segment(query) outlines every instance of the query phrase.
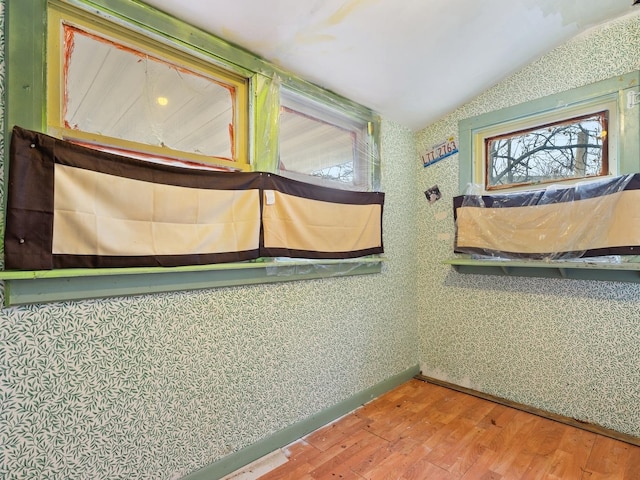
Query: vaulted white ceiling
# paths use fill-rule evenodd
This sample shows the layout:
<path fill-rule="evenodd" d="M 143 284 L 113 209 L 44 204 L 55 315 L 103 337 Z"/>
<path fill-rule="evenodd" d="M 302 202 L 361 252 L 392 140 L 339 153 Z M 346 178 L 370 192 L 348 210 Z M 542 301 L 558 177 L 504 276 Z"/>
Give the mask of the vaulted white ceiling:
<path fill-rule="evenodd" d="M 148 4 L 242 47 L 295 74 L 371 108 L 386 117 L 416 130 L 423 128 L 552 49 L 593 26 L 627 14 L 638 13 L 640 6 L 632 6 L 633 0 L 277 0 L 143 0 Z"/>

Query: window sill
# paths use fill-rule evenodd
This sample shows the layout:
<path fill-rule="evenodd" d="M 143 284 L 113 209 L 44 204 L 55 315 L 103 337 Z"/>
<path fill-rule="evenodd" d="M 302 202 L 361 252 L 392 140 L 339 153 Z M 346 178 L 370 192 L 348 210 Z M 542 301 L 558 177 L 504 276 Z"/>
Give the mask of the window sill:
<path fill-rule="evenodd" d="M 456 272 L 464 274 L 496 275 L 505 276 L 551 278 L 630 282 L 640 282 L 640 262 L 636 256 L 631 260 L 618 263 L 614 262 L 592 261 L 587 260 L 575 261 L 566 261 L 562 260 L 552 261 L 528 260 L 489 260 L 466 257 L 456 257 L 443 262 L 452 266 Z"/>
<path fill-rule="evenodd" d="M 366 274 L 381 273 L 383 257 L 365 257 L 356 259 L 338 260 L 269 259 L 252 262 L 176 267 L 105 268 L 101 269 L 67 269 L 32 271 L 0 271 L 0 280 L 5 280 L 5 306 L 45 303 L 58 301 L 100 298 L 235 286 Z"/>

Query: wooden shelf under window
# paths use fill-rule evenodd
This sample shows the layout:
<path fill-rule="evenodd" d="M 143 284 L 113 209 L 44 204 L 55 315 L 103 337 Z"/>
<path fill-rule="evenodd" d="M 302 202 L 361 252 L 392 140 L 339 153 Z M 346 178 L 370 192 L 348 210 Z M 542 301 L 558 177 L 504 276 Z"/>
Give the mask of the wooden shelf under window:
<path fill-rule="evenodd" d="M 379 273 L 386 258 L 378 256 L 350 259 L 329 260 L 283 259 L 263 259 L 238 263 L 168 267 L 109 268 L 93 269 L 65 269 L 34 271 L 0 271 L 0 279 L 5 281 L 5 306 L 45 303 L 49 302 L 135 295 L 247 285 Z"/>
<path fill-rule="evenodd" d="M 556 260 L 552 261 L 534 260 L 506 260 L 480 259 L 468 257 L 457 257 L 449 259 L 443 262 L 452 266 L 456 272 L 464 274 L 498 275 L 505 276 L 592 280 L 630 282 L 640 282 L 640 260 L 636 257 L 620 262 L 611 262 L 595 260 L 582 260 L 572 261 Z"/>

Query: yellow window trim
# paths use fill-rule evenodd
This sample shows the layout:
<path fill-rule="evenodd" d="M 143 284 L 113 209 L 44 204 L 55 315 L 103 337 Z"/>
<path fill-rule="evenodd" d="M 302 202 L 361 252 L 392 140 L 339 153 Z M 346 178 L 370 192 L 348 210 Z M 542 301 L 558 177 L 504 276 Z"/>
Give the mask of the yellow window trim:
<path fill-rule="evenodd" d="M 56 137 L 89 143 L 107 145 L 116 149 L 133 151 L 172 158 L 178 158 L 206 164 L 210 164 L 241 171 L 251 171 L 249 159 L 249 79 L 218 67 L 198 58 L 159 42 L 155 42 L 150 38 L 74 8 L 54 1 L 50 3 L 48 10 L 47 57 L 47 117 L 48 133 Z M 235 161 L 134 142 L 66 128 L 62 119 L 63 93 L 62 63 L 64 43 L 59 27 L 63 22 L 95 34 L 109 38 L 117 42 L 186 68 L 209 78 L 234 87 L 235 91 L 234 120 L 234 140 Z"/>

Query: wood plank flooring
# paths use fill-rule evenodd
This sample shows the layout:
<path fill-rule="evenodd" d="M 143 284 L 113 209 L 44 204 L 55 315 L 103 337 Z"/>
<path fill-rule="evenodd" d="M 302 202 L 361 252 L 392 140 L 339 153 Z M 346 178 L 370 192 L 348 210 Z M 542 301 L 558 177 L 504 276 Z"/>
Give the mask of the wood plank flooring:
<path fill-rule="evenodd" d="M 413 379 L 333 423 L 284 448 L 289 461 L 261 477 L 260 480 L 423 480 L 527 480 L 542 479 L 565 480 L 640 480 L 640 447 L 599 435 L 446 388 Z"/>

